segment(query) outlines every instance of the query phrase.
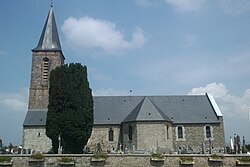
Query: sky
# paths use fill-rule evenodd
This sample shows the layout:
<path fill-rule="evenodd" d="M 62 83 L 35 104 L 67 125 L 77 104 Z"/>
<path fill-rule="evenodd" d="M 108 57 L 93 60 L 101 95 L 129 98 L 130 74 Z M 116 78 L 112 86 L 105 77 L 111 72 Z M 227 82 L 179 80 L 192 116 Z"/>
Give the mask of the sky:
<path fill-rule="evenodd" d="M 106 0 L 54 0 L 54 12 L 63 52 L 66 59 L 65 63 L 77 62 L 87 66 L 89 83 L 94 95 L 189 95 L 209 93 L 213 95 L 224 116 L 225 141 L 229 143 L 229 137 L 235 133 L 245 137 L 247 142 L 250 142 L 250 125 L 249 120 L 250 98 L 250 0 Z M 0 0 L 0 77 L 0 137 L 6 146 L 10 143 L 17 145 L 22 144 L 22 125 L 27 111 L 28 95 L 31 73 L 31 50 L 37 46 L 50 6 L 50 0 Z"/>

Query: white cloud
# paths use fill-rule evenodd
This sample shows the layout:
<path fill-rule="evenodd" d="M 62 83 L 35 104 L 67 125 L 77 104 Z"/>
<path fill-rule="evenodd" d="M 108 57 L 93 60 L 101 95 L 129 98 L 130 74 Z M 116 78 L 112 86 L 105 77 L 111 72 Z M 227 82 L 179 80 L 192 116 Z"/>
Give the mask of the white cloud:
<path fill-rule="evenodd" d="M 199 94 L 203 94 L 210 93 L 216 98 L 225 98 L 227 95 L 228 91 L 225 86 L 226 85 L 224 85 L 220 83 L 216 84 L 218 83 L 211 83 L 206 86 L 204 87 L 193 88 L 189 94 L 197 94 L 195 95 Z"/>
<path fill-rule="evenodd" d="M 28 99 L 28 91 L 27 89 L 19 92 L 11 93 L 0 93 L 0 108 L 4 110 L 6 110 L 10 112 L 27 112 L 28 106 L 27 107 Z"/>
<path fill-rule="evenodd" d="M 218 1 L 221 7 L 224 11 L 226 13 L 233 15 L 239 15 L 250 11 L 250 1 L 248 0 L 220 0 Z"/>
<path fill-rule="evenodd" d="M 121 90 L 116 90 L 111 88 L 107 88 L 105 89 L 101 89 L 93 91 L 93 95 L 96 96 L 124 96 L 131 95 L 129 91 Z"/>
<path fill-rule="evenodd" d="M 194 94 L 202 94 L 209 93 L 213 95 L 216 99 L 220 99 L 221 100 L 226 104 L 230 104 L 234 106 L 234 108 L 236 108 L 238 109 L 234 111 L 233 112 L 231 108 L 225 108 L 222 103 L 222 105 L 225 109 L 225 112 L 232 113 L 237 113 L 241 115 L 243 115 L 247 112 L 250 107 L 249 101 L 250 99 L 250 89 L 245 90 L 244 94 L 242 97 L 238 97 L 230 94 L 229 93 L 225 85 L 221 83 L 211 83 L 203 87 L 193 88 L 189 94 L 191 95 Z"/>
<path fill-rule="evenodd" d="M 167 3 L 174 7 L 177 11 L 186 12 L 196 11 L 200 9 L 204 3 L 206 1 L 204 0 L 166 0 Z"/>
<path fill-rule="evenodd" d="M 22 134 L 22 124 L 25 118 L 25 115 L 27 111 L 28 107 L 28 89 L 24 89 L 16 92 L 7 92 L 9 93 L 4 92 L 0 92 L 0 119 L 1 117 L 0 124 L 0 134 L 2 134 L 0 137 L 3 141 L 4 145 L 5 144 L 11 143 L 15 145 L 21 144 Z"/>
<path fill-rule="evenodd" d="M 246 135 L 248 138 L 248 142 L 250 138 L 250 137 L 248 133 L 249 129 L 249 124 L 248 111 L 250 108 L 250 89 L 245 90 L 244 94 L 240 97 L 229 94 L 229 92 L 224 84 L 220 83 L 211 83 L 204 87 L 193 88 L 189 94 L 189 95 L 193 95 L 209 93 L 213 95 L 215 98 L 224 116 L 224 120 L 226 133 L 226 138 L 228 139 L 230 135 L 235 134 L 233 133 L 238 133 L 242 135 Z"/>
<path fill-rule="evenodd" d="M 71 17 L 64 21 L 62 29 L 66 37 L 66 39 L 74 48 L 79 50 L 88 48 L 89 49 L 101 49 L 109 53 L 116 53 L 117 51 L 121 51 L 129 49 L 137 48 L 141 47 L 145 44 L 147 40 L 142 29 L 137 27 L 132 35 L 131 41 L 126 41 L 123 33 L 119 30 L 117 28 L 115 23 L 104 20 L 96 19 L 89 17 L 83 17 L 78 19 Z"/>

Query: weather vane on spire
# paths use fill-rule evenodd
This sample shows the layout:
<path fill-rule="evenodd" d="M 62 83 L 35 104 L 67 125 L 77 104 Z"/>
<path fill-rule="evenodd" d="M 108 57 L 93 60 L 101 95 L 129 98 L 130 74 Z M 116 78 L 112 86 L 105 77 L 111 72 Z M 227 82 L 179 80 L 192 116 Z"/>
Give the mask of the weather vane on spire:
<path fill-rule="evenodd" d="M 53 7 L 53 0 L 51 0 L 51 7 Z"/>

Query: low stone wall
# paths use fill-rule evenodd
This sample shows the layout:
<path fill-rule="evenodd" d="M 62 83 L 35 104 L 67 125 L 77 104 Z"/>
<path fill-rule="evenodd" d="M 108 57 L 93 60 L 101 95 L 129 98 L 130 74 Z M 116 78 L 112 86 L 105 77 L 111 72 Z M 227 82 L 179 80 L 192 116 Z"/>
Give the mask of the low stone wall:
<path fill-rule="evenodd" d="M 92 155 L 79 154 L 69 155 L 66 154 L 62 155 L 54 155 L 46 154 L 44 161 L 31 161 L 30 155 L 5 155 L 8 157 L 12 157 L 12 165 L 8 166 L 17 167 L 27 167 L 31 166 L 48 167 L 56 167 L 65 166 L 65 164 L 60 164 L 59 160 L 63 157 L 70 157 L 75 159 L 75 164 L 66 166 L 85 167 L 131 167 L 175 167 L 188 166 L 180 163 L 180 157 L 192 157 L 194 161 L 190 166 L 197 167 L 206 167 L 215 166 L 232 167 L 236 166 L 236 160 L 244 156 L 250 157 L 249 155 L 224 155 L 222 161 L 209 161 L 209 155 L 164 155 L 165 160 L 162 161 L 152 160 L 150 155 L 142 155 L 122 154 L 124 155 L 118 154 L 109 154 L 105 161 L 94 161 L 91 159 Z M 0 155 L 0 157 L 5 156 L 4 155 Z"/>

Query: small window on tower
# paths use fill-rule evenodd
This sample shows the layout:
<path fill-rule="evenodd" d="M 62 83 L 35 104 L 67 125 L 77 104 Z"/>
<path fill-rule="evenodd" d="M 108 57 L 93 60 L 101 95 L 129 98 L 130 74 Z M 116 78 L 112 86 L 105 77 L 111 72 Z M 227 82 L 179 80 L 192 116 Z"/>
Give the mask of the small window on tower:
<path fill-rule="evenodd" d="M 49 73 L 49 59 L 48 58 L 44 58 L 43 61 L 43 71 L 42 75 L 43 83 L 46 84 L 48 83 Z"/>

